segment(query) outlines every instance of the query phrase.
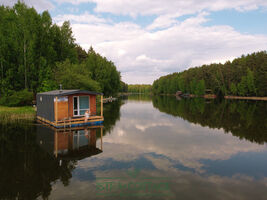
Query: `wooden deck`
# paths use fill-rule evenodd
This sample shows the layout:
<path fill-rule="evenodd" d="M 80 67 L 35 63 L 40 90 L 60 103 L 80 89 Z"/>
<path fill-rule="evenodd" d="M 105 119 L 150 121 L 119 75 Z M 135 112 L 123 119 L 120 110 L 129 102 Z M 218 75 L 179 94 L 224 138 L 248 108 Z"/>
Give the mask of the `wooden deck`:
<path fill-rule="evenodd" d="M 84 117 L 79 118 L 75 118 L 60 120 L 61 121 L 52 122 L 39 116 L 37 116 L 37 119 L 41 121 L 51 125 L 56 128 L 68 128 L 72 127 L 89 126 L 98 126 L 102 124 L 104 120 L 104 117 L 100 116 L 92 116 L 86 121 Z"/>
<path fill-rule="evenodd" d="M 89 126 L 83 126 L 73 127 L 69 127 L 57 128 L 48 123 L 45 122 L 38 119 L 37 120 L 38 123 L 48 127 L 53 130 L 59 132 L 73 131 L 78 130 L 84 130 L 85 128 L 89 129 L 93 129 L 104 128 L 104 126 L 103 125 Z"/>

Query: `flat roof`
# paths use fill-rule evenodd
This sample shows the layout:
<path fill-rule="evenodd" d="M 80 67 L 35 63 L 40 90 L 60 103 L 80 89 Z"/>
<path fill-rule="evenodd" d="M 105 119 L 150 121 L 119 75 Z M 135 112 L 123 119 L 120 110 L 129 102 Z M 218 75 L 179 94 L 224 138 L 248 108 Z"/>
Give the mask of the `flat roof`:
<path fill-rule="evenodd" d="M 77 90 L 56 90 L 40 93 L 36 94 L 39 95 L 43 95 L 58 96 L 64 96 L 69 95 L 82 93 L 85 94 L 99 95 L 103 95 L 103 93 L 96 92 L 92 91 L 83 90 L 79 90 L 75 89 Z"/>

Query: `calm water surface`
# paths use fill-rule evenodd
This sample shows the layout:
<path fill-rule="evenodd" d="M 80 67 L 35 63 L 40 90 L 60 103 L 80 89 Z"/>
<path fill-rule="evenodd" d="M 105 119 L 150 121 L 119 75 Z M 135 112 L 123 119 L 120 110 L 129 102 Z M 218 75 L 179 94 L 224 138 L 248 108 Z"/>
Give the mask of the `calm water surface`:
<path fill-rule="evenodd" d="M 112 103 L 105 104 L 104 111 L 105 119 L 104 126 L 99 128 L 86 128 L 78 130 L 65 130 L 57 131 L 43 125 L 33 122 L 11 122 L 7 124 L 0 124 L 0 152 L 0 199 L 129 199 L 267 199 L 267 102 L 251 101 L 225 101 L 197 99 L 177 99 L 173 97 L 167 97 L 129 96 Z"/>

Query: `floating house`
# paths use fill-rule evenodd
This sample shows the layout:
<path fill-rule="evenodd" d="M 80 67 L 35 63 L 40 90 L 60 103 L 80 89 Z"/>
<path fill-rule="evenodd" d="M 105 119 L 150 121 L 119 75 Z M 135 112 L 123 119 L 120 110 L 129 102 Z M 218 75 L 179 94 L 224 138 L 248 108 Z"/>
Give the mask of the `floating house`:
<path fill-rule="evenodd" d="M 37 126 L 37 131 L 36 140 L 40 147 L 48 153 L 62 160 L 79 160 L 99 154 L 103 152 L 103 126 L 74 127 L 70 128 L 60 129 L 48 126 L 44 124 L 44 125 Z M 97 147 L 97 140 L 100 140 L 100 142 Z"/>
<path fill-rule="evenodd" d="M 36 97 L 37 113 L 37 119 L 47 123 L 57 128 L 73 127 L 93 125 L 98 125 L 102 124 L 104 120 L 103 115 L 103 94 L 95 92 L 82 90 L 55 90 L 51 91 L 42 93 L 38 93 Z M 97 95 L 101 95 L 101 107 L 100 116 L 97 116 L 97 106 L 96 100 Z M 90 111 L 90 116 L 87 120 L 85 117 L 85 112 Z"/>

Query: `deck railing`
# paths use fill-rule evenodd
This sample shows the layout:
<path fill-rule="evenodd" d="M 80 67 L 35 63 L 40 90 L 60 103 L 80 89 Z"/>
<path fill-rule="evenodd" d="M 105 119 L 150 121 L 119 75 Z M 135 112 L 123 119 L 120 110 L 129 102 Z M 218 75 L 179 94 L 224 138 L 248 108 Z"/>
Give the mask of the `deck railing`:
<path fill-rule="evenodd" d="M 69 119 L 69 118 L 61 120 L 55 121 L 57 122 L 52 122 L 43 118 L 38 116 L 37 118 L 42 121 L 52 125 L 55 126 L 63 126 L 65 127 L 70 126 L 74 124 L 81 124 L 89 122 L 93 122 L 100 121 L 104 120 L 104 117 L 102 116 L 93 116 L 89 117 L 86 121 L 85 117 L 77 118 L 73 118 Z"/>

